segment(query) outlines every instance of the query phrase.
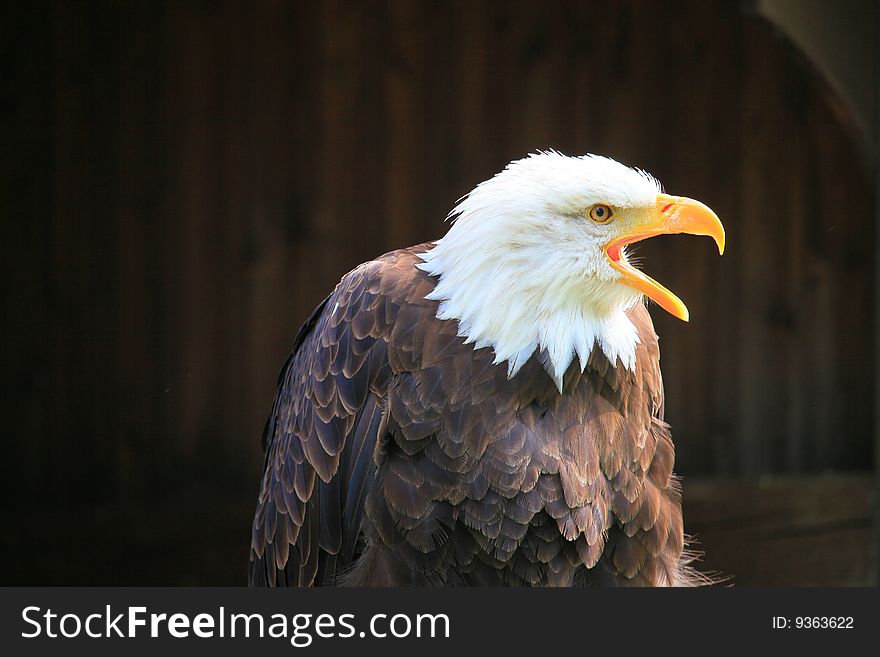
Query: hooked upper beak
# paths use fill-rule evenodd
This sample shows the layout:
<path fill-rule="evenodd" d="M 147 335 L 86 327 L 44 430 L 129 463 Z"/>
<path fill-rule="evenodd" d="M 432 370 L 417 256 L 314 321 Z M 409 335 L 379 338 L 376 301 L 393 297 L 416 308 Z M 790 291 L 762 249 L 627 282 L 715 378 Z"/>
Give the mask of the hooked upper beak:
<path fill-rule="evenodd" d="M 688 198 L 659 194 L 654 208 L 645 213 L 644 219 L 631 226 L 603 248 L 613 268 L 622 274 L 626 283 L 651 299 L 672 315 L 687 322 L 690 314 L 684 303 L 672 292 L 630 264 L 622 251 L 625 246 L 654 236 L 668 234 L 681 234 L 702 235 L 712 237 L 716 243 L 720 254 L 724 252 L 725 232 L 721 221 L 713 211 L 701 202 Z"/>

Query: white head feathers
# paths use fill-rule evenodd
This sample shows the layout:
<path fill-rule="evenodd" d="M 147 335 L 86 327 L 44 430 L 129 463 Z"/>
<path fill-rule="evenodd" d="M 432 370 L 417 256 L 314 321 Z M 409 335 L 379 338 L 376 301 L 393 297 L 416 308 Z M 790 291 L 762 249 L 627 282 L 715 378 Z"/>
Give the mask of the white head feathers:
<path fill-rule="evenodd" d="M 586 219 L 588 209 L 599 202 L 617 208 L 649 208 L 662 190 L 658 182 L 646 172 L 630 168 L 608 158 L 592 155 L 569 157 L 552 151 L 540 152 L 510 163 L 502 172 L 475 187 L 449 214 L 456 219 L 450 229 L 433 249 L 421 255 L 421 269 L 440 278 L 429 298 L 440 302 L 437 318 L 459 321 L 459 334 L 476 347 L 493 347 L 496 363 L 508 362 L 508 377 L 513 377 L 536 350 L 543 359 L 545 367 L 561 391 L 563 375 L 576 355 L 583 369 L 596 343 L 613 364 L 634 369 L 638 333 L 625 314 L 640 298 L 640 294 L 620 281 L 620 274 L 611 267 L 602 247 L 608 236 L 605 228 Z"/>

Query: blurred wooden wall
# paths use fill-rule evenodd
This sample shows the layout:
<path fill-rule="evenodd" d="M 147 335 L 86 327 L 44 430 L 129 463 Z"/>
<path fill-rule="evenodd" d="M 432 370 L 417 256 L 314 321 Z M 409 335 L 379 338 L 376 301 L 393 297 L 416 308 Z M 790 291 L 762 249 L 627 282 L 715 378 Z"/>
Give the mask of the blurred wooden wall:
<path fill-rule="evenodd" d="M 255 496 L 260 464 L 259 435 L 273 395 L 275 379 L 300 322 L 349 268 L 384 251 L 442 235 L 444 217 L 457 198 L 515 158 L 539 148 L 602 153 L 652 171 L 672 192 L 699 198 L 718 211 L 728 229 L 728 251 L 720 260 L 709 242 L 664 237 L 642 248 L 646 268 L 689 303 L 690 326 L 653 311 L 662 346 L 668 417 L 675 429 L 680 473 L 712 476 L 870 469 L 874 331 L 870 284 L 873 261 L 870 181 L 845 112 L 824 83 L 784 39 L 736 3 L 694 0 L 667 2 L 337 2 L 166 2 L 18 3 L 2 9 L 0 207 L 3 224 L 3 505 L 170 495 L 189 484 L 222 483 Z"/>

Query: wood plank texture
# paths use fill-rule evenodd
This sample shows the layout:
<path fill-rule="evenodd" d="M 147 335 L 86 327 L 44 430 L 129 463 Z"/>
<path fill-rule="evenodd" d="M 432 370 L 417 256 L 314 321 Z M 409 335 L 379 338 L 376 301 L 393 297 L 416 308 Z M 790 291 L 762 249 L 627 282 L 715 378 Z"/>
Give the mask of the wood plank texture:
<path fill-rule="evenodd" d="M 413 2 L 390 0 L 310 2 L 144 2 L 4 3 L 0 23 L 4 55 L 0 67 L 0 217 L 3 221 L 2 405 L 6 428 L 0 485 L 7 511 L 51 504 L 55 509 L 165 503 L 197 486 L 223 481 L 252 501 L 262 460 L 259 437 L 280 367 L 300 323 L 348 269 L 385 251 L 440 236 L 454 201 L 509 161 L 537 148 L 603 153 L 653 172 L 672 192 L 699 198 L 717 210 L 729 231 L 728 252 L 720 260 L 703 241 L 662 237 L 640 248 L 647 269 L 687 301 L 693 319 L 688 326 L 654 309 L 680 473 L 704 476 L 749 476 L 871 470 L 874 375 L 872 183 L 845 113 L 825 82 L 781 35 L 731 1 Z"/>
<path fill-rule="evenodd" d="M 873 481 L 869 477 L 851 475 L 780 478 L 765 477 L 759 480 L 697 479 L 684 481 L 684 507 L 686 531 L 697 537 L 699 550 L 706 552 L 699 568 L 718 573 L 734 586 L 865 586 L 870 584 L 870 565 Z"/>

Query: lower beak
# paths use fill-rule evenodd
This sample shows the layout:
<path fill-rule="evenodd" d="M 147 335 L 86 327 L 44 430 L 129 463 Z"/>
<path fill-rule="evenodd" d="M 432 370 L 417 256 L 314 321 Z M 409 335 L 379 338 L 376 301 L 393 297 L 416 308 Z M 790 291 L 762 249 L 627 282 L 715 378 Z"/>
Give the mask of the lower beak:
<path fill-rule="evenodd" d="M 604 249 L 612 267 L 622 274 L 627 284 L 654 301 L 672 315 L 684 321 L 689 321 L 689 312 L 684 303 L 672 292 L 631 265 L 626 258 L 623 247 L 654 236 L 668 234 L 685 234 L 711 236 L 718 246 L 719 254 L 723 254 L 725 242 L 724 228 L 716 214 L 704 204 L 692 199 L 659 194 L 654 208 L 646 214 L 645 221 L 640 223 L 606 245 Z"/>

